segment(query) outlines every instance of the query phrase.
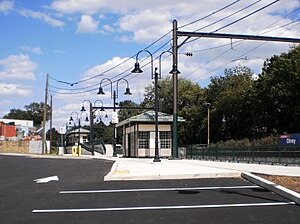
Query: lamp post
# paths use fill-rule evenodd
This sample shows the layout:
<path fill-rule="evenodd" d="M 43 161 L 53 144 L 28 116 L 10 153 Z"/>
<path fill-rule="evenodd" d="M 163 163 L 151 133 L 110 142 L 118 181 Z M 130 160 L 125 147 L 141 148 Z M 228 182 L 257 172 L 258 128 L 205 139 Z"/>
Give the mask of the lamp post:
<path fill-rule="evenodd" d="M 74 128 L 75 126 L 75 122 L 73 118 L 73 114 L 76 114 L 76 119 L 78 122 L 78 147 L 80 143 L 80 120 L 79 116 L 77 112 L 73 111 L 72 113 L 71 111 L 69 122 L 71 123 L 73 120 L 74 124 Z M 75 137 L 75 128 L 74 130 L 74 139 Z"/>
<path fill-rule="evenodd" d="M 94 155 L 94 151 L 93 138 L 93 117 L 92 104 L 90 100 L 84 100 L 82 103 L 82 107 L 81 112 L 85 112 L 86 110 L 84 106 L 85 101 L 86 102 L 89 102 L 89 110 L 90 120 L 89 118 L 90 124 L 90 138 L 89 140 L 92 147 L 92 155 Z"/>
<path fill-rule="evenodd" d="M 112 142 L 113 144 L 113 156 L 115 157 L 117 156 L 116 151 L 116 139 L 117 135 L 116 128 L 116 123 L 118 123 L 118 117 L 116 111 L 116 107 L 117 103 L 116 100 L 118 97 L 118 86 L 120 81 L 125 81 L 127 85 L 124 95 L 131 95 L 131 94 L 128 81 L 126 79 L 122 78 L 117 80 L 116 85 L 116 90 L 113 90 L 112 84 L 113 84 L 112 80 L 108 78 L 103 78 L 100 82 L 99 90 L 97 94 L 103 95 L 106 93 L 104 93 L 102 85 L 103 81 L 107 81 L 110 83 L 111 91 L 111 97 L 113 100 L 113 112 L 112 116 L 113 132 Z"/>
<path fill-rule="evenodd" d="M 209 146 L 210 142 L 210 111 L 211 103 L 206 102 L 205 104 L 207 107 L 207 146 Z"/>
<path fill-rule="evenodd" d="M 162 52 L 159 56 L 159 71 L 157 74 L 157 68 L 155 68 L 155 72 L 153 74 L 153 55 L 147 50 L 142 50 L 137 53 L 136 57 L 136 61 L 132 73 L 140 73 L 144 72 L 142 71 L 138 62 L 138 56 L 141 52 L 145 51 L 146 52 L 150 55 L 151 59 L 151 76 L 153 80 L 154 78 L 155 94 L 155 144 L 155 153 L 154 162 L 160 162 L 158 146 L 158 81 L 161 77 L 161 59 L 162 55 L 166 53 L 170 53 L 174 55 L 174 53 L 170 51 L 166 51 Z M 177 154 L 175 149 L 177 149 L 177 138 L 173 138 L 174 141 L 175 139 L 176 141 L 176 145 L 173 140 L 173 144 L 173 150 L 172 151 L 173 157 L 177 157 Z M 177 65 L 175 64 L 174 63 L 173 68 L 170 72 L 170 74 L 180 74 L 180 73 L 177 69 Z M 173 128 L 173 133 L 175 132 L 177 136 L 177 129 Z"/>
<path fill-rule="evenodd" d="M 177 108 L 173 108 L 173 125 L 172 149 L 172 158 L 178 158 L 178 131 L 177 112 Z M 177 64 L 173 62 L 172 69 L 169 73 L 170 74 L 177 77 L 180 72 L 177 67 Z M 168 53 L 172 54 L 174 58 L 175 54 L 171 51 L 163 51 L 159 56 L 159 73 L 161 77 L 161 58 L 163 54 Z M 173 99 L 177 104 L 177 91 L 178 93 L 177 89 L 176 95 L 176 97 L 174 92 Z"/>
<path fill-rule="evenodd" d="M 155 73 L 153 73 L 153 57 L 152 53 L 147 50 L 142 50 L 138 52 L 136 56 L 136 61 L 134 67 L 134 68 L 132 71 L 132 73 L 141 73 L 143 72 L 140 67 L 138 60 L 138 57 L 141 52 L 146 52 L 150 55 L 151 59 L 151 78 L 154 79 L 155 91 L 155 103 L 154 101 L 155 107 L 154 105 L 155 109 L 155 151 L 154 162 L 159 162 L 161 161 L 159 156 L 158 137 L 158 85 L 157 87 L 158 82 L 158 78 L 160 78 L 160 74 L 158 73 L 157 72 L 157 68 L 155 68 Z"/>
<path fill-rule="evenodd" d="M 72 122 L 72 121 L 74 122 L 74 126 L 75 126 L 75 122 L 73 118 L 73 114 L 76 114 L 76 118 L 78 121 L 78 148 L 80 144 L 80 137 L 81 121 L 81 117 L 82 113 L 85 113 L 86 114 L 86 118 L 85 121 L 88 122 L 89 120 L 86 112 L 81 112 L 80 115 L 76 112 L 74 110 L 70 115 L 70 120 L 68 121 Z M 74 131 L 74 137 L 75 135 L 75 129 Z M 79 150 L 78 152 L 78 157 L 79 155 Z"/>

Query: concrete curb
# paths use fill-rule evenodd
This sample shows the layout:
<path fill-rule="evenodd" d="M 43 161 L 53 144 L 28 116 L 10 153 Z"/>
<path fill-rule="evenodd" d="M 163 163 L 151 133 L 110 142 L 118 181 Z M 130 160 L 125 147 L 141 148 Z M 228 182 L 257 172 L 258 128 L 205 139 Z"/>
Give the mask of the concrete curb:
<path fill-rule="evenodd" d="M 293 201 L 299 205 L 300 205 L 300 194 L 284 187 L 280 185 L 278 185 L 272 182 L 248 172 L 244 172 L 240 175 L 244 178 L 251 182 L 256 184 L 260 186 L 276 193 L 288 199 Z"/>
<path fill-rule="evenodd" d="M 125 174 L 129 174 L 130 171 L 126 170 L 120 170 L 122 171 L 118 171 L 110 173 L 104 177 L 104 181 L 121 181 L 142 180 L 175 180 L 192 179 L 213 178 L 235 178 L 240 177 L 240 175 L 236 173 L 216 174 L 186 174 L 178 175 L 174 174 L 174 175 L 170 174 L 168 175 L 164 174 L 144 175 L 127 175 Z"/>
<path fill-rule="evenodd" d="M 117 160 L 113 165 L 110 172 L 104 177 L 104 181 L 112 181 L 147 180 L 160 180 L 189 179 L 212 178 L 235 178 L 241 176 L 241 172 L 229 170 L 225 171 L 218 169 L 209 168 L 206 172 L 198 172 L 194 170 L 191 171 L 187 170 L 183 172 L 183 169 L 175 170 L 176 166 L 178 169 L 178 164 L 171 164 L 166 160 L 167 164 L 159 163 L 144 163 L 134 164 L 130 163 L 124 165 L 123 160 Z M 168 170 L 173 170 L 173 172 L 166 171 L 164 166 L 168 166 Z"/>

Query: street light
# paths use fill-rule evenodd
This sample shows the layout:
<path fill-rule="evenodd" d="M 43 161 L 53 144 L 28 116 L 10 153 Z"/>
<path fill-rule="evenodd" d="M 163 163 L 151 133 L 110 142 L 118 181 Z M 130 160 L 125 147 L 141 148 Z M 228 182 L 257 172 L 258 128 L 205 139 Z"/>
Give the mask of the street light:
<path fill-rule="evenodd" d="M 89 118 L 90 124 L 90 138 L 89 140 L 92 147 L 92 155 L 94 155 L 94 151 L 93 138 L 93 111 L 92 104 L 90 100 L 84 100 L 82 103 L 82 107 L 81 112 L 85 112 L 86 110 L 84 106 L 85 101 L 86 102 L 89 102 L 89 106 L 90 120 Z M 103 106 L 103 101 L 102 104 Z"/>
<path fill-rule="evenodd" d="M 113 90 L 112 84 L 113 84 L 112 80 L 108 78 L 104 78 L 100 81 L 99 90 L 97 94 L 104 95 L 105 93 L 102 86 L 103 81 L 107 81 L 110 83 L 111 91 L 111 97 L 113 100 L 113 113 L 112 118 L 113 130 L 113 139 L 112 137 L 113 145 L 113 155 L 114 157 L 117 156 L 116 151 L 116 139 L 117 135 L 116 130 L 116 123 L 118 123 L 118 121 L 116 111 L 116 107 L 117 103 L 116 100 L 118 97 L 118 86 L 120 81 L 125 81 L 127 85 L 125 90 L 124 95 L 131 95 L 130 89 L 129 87 L 129 83 L 126 79 L 122 78 L 117 80 L 116 83 L 116 90 Z"/>
<path fill-rule="evenodd" d="M 177 115 L 177 111 L 174 110 L 173 113 L 173 124 L 172 141 L 172 158 L 178 158 L 178 124 L 177 119 L 178 121 Z M 174 64 L 173 62 L 172 69 L 169 73 L 169 74 L 173 74 L 173 76 L 180 74 L 180 72 L 177 67 L 177 64 Z M 171 51 L 163 51 L 159 56 L 159 73 L 161 77 L 161 58 L 163 54 L 168 53 L 173 54 L 171 55 L 175 56 L 173 52 Z M 174 93 L 173 100 L 175 100 L 175 95 Z"/>
<path fill-rule="evenodd" d="M 151 59 L 151 78 L 154 79 L 155 91 L 155 153 L 154 162 L 160 162 L 159 156 L 158 143 L 158 81 L 161 77 L 161 58 L 164 53 L 170 53 L 174 55 L 173 52 L 169 51 L 165 51 L 160 54 L 159 59 L 159 73 L 157 73 L 157 68 L 155 68 L 155 71 L 153 75 L 153 55 L 147 50 L 142 50 L 137 53 L 136 57 L 136 61 L 132 73 L 141 73 L 143 72 L 141 68 L 140 67 L 138 60 L 138 56 L 141 52 L 145 51 L 146 52 L 150 55 Z M 174 126 L 174 123 L 173 126 L 173 157 L 177 157 L 177 129 L 177 123 L 176 121 Z M 171 71 L 170 70 L 170 74 L 179 74 L 181 73 L 177 70 L 177 66 L 178 65 L 174 64 Z M 176 120 L 177 121 L 177 117 Z"/>
<path fill-rule="evenodd" d="M 141 73 L 143 72 L 141 68 L 140 67 L 138 60 L 138 57 L 141 52 L 146 52 L 150 55 L 151 59 L 151 78 L 154 79 L 155 91 L 155 132 L 155 151 L 154 162 L 159 162 L 161 161 L 159 157 L 158 137 L 158 79 L 160 74 L 157 73 L 157 68 L 155 68 L 155 73 L 153 73 L 153 56 L 151 52 L 147 50 L 142 50 L 138 52 L 136 56 L 136 61 L 134 67 L 134 68 L 132 71 L 132 73 Z"/>
<path fill-rule="evenodd" d="M 210 141 L 210 111 L 211 103 L 206 102 L 205 104 L 207 107 L 207 144 L 209 147 Z"/>
<path fill-rule="evenodd" d="M 89 121 L 87 113 L 85 112 L 81 112 L 80 115 L 75 111 L 73 111 L 70 115 L 69 123 L 73 122 L 72 121 L 74 122 L 74 126 L 75 126 L 75 122 L 73 118 L 73 114 L 76 114 L 76 119 L 78 122 L 78 147 L 80 144 L 80 133 L 81 121 L 81 117 L 83 113 L 87 114 L 86 115 L 85 121 L 87 122 Z M 75 131 L 74 134 L 75 136 Z"/>
<path fill-rule="evenodd" d="M 71 111 L 69 122 L 70 125 L 72 121 L 73 123 L 74 121 L 74 127 L 76 127 L 75 124 L 75 122 L 73 118 L 73 114 L 76 114 L 76 119 L 78 122 L 78 148 L 80 144 L 80 120 L 79 116 L 77 112 L 73 111 L 72 113 Z M 74 130 L 74 141 L 75 139 L 75 128 Z M 79 152 L 78 155 L 79 157 Z"/>

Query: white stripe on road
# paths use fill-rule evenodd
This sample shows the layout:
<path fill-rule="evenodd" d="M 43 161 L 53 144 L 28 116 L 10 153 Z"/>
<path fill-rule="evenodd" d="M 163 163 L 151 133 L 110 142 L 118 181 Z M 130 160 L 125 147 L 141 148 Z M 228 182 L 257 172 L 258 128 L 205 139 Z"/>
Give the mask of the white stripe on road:
<path fill-rule="evenodd" d="M 60 194 L 80 194 L 99 193 L 112 193 L 131 192 L 146 192 L 165 191 L 180 191 L 199 190 L 212 190 L 231 189 L 242 189 L 261 188 L 258 186 L 249 185 L 247 186 L 238 186 L 218 187 L 202 187 L 182 188 L 158 188 L 142 189 L 144 188 L 138 189 L 126 189 L 106 190 L 84 190 L 64 191 L 60 191 Z"/>
<path fill-rule="evenodd" d="M 276 206 L 291 205 L 295 205 L 295 202 L 275 202 L 273 203 L 259 203 L 237 204 L 231 204 L 209 205 L 193 205 L 171 206 L 162 206 L 140 207 L 127 207 L 105 208 L 90 208 L 84 209 L 86 208 L 60 209 L 49 209 L 33 210 L 32 213 L 57 213 L 78 212 L 92 212 L 123 211 L 145 210 L 156 210 L 177 209 L 191 209 L 212 208 L 218 208 L 239 207 L 245 207 L 266 206 Z"/>

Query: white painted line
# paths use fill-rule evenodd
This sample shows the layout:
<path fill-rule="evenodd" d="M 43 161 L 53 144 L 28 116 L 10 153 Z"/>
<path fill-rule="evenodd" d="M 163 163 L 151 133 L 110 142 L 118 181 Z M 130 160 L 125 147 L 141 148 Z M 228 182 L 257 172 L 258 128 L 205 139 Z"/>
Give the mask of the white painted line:
<path fill-rule="evenodd" d="M 47 177 L 34 180 L 36 183 L 47 183 L 51 181 L 59 181 L 58 176 L 49 176 L 51 177 Z"/>
<path fill-rule="evenodd" d="M 243 189 L 260 188 L 259 186 L 255 185 L 249 185 L 247 186 L 238 186 L 218 187 L 202 187 L 182 188 L 156 188 L 142 189 L 144 188 L 138 189 L 126 189 L 106 190 L 83 190 L 75 191 L 77 190 L 71 191 L 60 191 L 60 194 L 80 194 L 99 193 L 112 193 L 131 192 L 147 192 L 166 191 L 175 191 L 202 190 L 211 190 L 230 189 Z"/>
<path fill-rule="evenodd" d="M 49 209 L 33 210 L 32 213 L 57 213 L 78 212 L 95 212 L 116 211 L 123 211 L 144 210 L 156 210 L 177 209 L 191 209 L 212 208 L 218 208 L 239 207 L 245 207 L 266 206 L 276 206 L 291 205 L 295 205 L 295 202 L 276 202 L 272 203 L 259 203 L 237 204 L 231 204 L 209 205 L 193 205 L 171 206 L 159 206 L 137 207 L 127 207 L 105 208 L 92 208 L 84 209 L 86 208 L 60 209 Z"/>

